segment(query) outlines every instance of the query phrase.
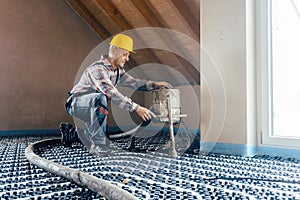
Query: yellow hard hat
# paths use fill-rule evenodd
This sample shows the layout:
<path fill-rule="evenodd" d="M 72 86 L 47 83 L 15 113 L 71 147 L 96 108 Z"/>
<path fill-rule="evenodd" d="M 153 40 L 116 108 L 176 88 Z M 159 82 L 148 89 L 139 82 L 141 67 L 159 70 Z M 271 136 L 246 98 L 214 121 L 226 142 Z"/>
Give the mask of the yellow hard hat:
<path fill-rule="evenodd" d="M 124 34 L 118 34 L 116 35 L 115 35 L 109 44 L 116 46 L 129 51 L 135 53 L 135 51 L 133 51 L 133 39 L 131 37 Z"/>

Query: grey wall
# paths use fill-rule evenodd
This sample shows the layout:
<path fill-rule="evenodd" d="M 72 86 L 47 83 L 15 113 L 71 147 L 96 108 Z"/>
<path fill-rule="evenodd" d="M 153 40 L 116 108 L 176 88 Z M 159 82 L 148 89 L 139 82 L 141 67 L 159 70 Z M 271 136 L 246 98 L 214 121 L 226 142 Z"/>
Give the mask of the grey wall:
<path fill-rule="evenodd" d="M 63 0 L 28 0 L 24 1 L 16 0 L 0 0 L 0 98 L 0 130 L 52 129 L 56 129 L 61 121 L 74 121 L 66 113 L 64 109 L 64 103 L 66 99 L 66 92 L 72 87 L 77 71 L 85 57 L 100 41 L 95 34 Z"/>

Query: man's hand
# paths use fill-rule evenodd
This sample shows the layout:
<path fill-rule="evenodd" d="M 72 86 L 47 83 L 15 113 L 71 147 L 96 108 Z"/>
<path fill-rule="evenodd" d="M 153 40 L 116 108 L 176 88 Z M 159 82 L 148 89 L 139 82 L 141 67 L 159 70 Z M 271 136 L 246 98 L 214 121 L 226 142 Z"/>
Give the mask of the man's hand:
<path fill-rule="evenodd" d="M 140 106 L 138 106 L 137 113 L 143 120 L 144 121 L 150 120 L 153 116 L 154 119 L 156 117 L 155 114 L 148 109 L 144 107 Z"/>
<path fill-rule="evenodd" d="M 173 87 L 170 83 L 162 81 L 163 82 L 155 82 L 155 87 L 158 88 L 172 88 Z"/>

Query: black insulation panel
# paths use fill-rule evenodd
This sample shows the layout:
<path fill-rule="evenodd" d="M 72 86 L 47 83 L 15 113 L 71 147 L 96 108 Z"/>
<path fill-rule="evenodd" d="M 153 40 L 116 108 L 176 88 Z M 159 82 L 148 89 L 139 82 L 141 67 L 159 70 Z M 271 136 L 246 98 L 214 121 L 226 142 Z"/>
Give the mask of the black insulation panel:
<path fill-rule="evenodd" d="M 69 149 L 56 144 L 41 147 L 34 152 L 41 157 L 75 169 L 79 169 L 94 176 L 104 179 L 128 191 L 140 199 L 220 199 L 300 199 L 300 161 L 292 158 L 287 158 L 264 156 L 244 157 L 240 156 L 213 154 L 209 155 L 193 154 L 183 154 L 176 158 L 171 158 L 166 154 L 153 151 L 136 151 L 128 151 L 121 147 L 123 141 L 115 141 L 111 144 L 116 149 L 111 155 L 96 156 L 92 155 L 80 144 L 75 144 Z M 48 138 L 44 137 L 16 136 L 18 137 L 0 137 L 0 199 L 104 199 L 100 195 L 56 175 L 41 169 L 29 163 L 25 156 L 25 149 L 30 143 Z M 125 139 L 123 146 L 127 145 Z"/>

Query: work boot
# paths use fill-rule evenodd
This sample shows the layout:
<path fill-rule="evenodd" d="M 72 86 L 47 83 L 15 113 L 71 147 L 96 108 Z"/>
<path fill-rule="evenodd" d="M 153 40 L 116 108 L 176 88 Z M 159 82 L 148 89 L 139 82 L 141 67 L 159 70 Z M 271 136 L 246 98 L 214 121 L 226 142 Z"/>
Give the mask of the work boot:
<path fill-rule="evenodd" d="M 60 126 L 60 130 L 62 135 L 61 140 L 61 144 L 65 147 L 71 147 L 73 142 L 80 142 L 78 138 L 78 133 L 77 135 L 76 127 L 73 127 L 71 124 L 67 123 L 61 123 Z"/>
<path fill-rule="evenodd" d="M 112 152 L 112 149 L 108 146 L 105 144 L 97 144 L 97 145 L 93 142 L 92 142 L 89 152 L 89 153 L 99 156 L 99 155 L 108 154 Z"/>

